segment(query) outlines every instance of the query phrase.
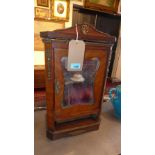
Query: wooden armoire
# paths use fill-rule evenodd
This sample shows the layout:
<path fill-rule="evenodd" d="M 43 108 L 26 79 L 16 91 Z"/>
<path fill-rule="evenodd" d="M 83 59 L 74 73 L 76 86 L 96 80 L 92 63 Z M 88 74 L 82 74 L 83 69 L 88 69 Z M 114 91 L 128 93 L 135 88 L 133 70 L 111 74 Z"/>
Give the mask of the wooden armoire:
<path fill-rule="evenodd" d="M 100 117 L 102 100 L 106 81 L 109 63 L 110 63 L 112 48 L 116 40 L 116 38 L 108 34 L 98 31 L 93 27 L 87 24 L 82 24 L 75 27 L 60 30 L 41 32 L 40 35 L 41 36 L 45 46 L 45 57 L 46 91 L 47 113 L 47 137 L 51 139 L 55 139 L 67 136 L 71 136 L 80 134 L 89 131 L 98 130 L 100 123 Z M 85 41 L 85 51 L 84 56 L 83 67 L 81 71 L 68 71 L 66 67 L 68 60 L 68 51 L 69 41 L 77 39 L 77 31 L 78 33 L 78 39 Z"/>

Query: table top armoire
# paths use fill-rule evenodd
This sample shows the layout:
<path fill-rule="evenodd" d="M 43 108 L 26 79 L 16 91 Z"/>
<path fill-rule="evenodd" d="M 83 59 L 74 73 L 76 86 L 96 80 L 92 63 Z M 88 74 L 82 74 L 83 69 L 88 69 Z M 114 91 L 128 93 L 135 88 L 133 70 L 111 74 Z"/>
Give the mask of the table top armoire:
<path fill-rule="evenodd" d="M 53 139 L 57 139 L 63 137 L 76 135 L 90 131 L 96 130 L 99 128 L 100 122 L 101 105 L 104 91 L 111 54 L 113 45 L 116 40 L 115 37 L 111 36 L 108 34 L 98 31 L 93 27 L 87 24 L 82 24 L 70 28 L 52 31 L 41 32 L 40 35 L 44 43 L 45 49 L 45 73 L 46 89 L 47 119 L 47 128 L 46 133 L 48 138 Z M 68 55 L 69 41 L 77 39 L 77 31 L 78 33 L 78 40 L 83 40 L 85 44 L 85 49 L 83 62 L 83 66 L 81 71 L 68 71 L 66 67 L 68 60 Z"/>

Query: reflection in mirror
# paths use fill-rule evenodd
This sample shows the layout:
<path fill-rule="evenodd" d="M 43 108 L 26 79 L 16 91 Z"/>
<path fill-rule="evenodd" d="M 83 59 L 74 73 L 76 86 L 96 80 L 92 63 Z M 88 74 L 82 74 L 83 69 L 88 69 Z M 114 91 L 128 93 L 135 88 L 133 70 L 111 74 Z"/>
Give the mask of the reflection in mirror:
<path fill-rule="evenodd" d="M 64 94 L 62 106 L 65 107 L 66 107 L 79 104 L 93 104 L 94 102 L 94 86 L 95 76 L 97 71 L 99 67 L 99 60 L 98 58 L 94 58 L 87 60 L 84 61 L 83 67 L 82 71 L 67 71 L 67 57 L 63 57 L 61 60 L 61 64 L 63 69 L 64 83 Z"/>

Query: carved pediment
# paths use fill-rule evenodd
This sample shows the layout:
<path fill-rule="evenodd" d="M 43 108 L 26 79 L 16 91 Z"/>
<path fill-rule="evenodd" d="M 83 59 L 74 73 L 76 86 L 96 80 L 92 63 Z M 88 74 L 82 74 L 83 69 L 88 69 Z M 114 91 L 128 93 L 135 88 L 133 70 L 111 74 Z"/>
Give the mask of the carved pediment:
<path fill-rule="evenodd" d="M 77 37 L 77 31 L 78 33 L 78 39 L 80 40 L 91 41 L 98 42 L 113 43 L 117 40 L 116 39 L 115 37 L 103 32 L 97 30 L 92 26 L 88 24 L 81 24 L 70 28 L 64 29 L 59 30 L 51 31 L 40 32 L 40 36 L 43 38 L 50 39 L 63 39 L 67 40 L 76 39 Z"/>

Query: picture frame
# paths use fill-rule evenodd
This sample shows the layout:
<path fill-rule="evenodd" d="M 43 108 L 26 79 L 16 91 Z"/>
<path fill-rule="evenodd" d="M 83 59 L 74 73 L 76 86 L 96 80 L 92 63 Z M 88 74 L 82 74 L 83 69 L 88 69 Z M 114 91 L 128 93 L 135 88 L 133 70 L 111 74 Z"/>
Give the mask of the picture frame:
<path fill-rule="evenodd" d="M 34 10 L 35 18 L 40 19 L 49 19 L 49 9 L 37 7 L 35 7 Z"/>
<path fill-rule="evenodd" d="M 59 21 L 68 21 L 69 19 L 69 12 L 70 0 L 51 0 L 51 5 L 50 3 L 51 9 L 51 19 L 53 19 Z"/>
<path fill-rule="evenodd" d="M 118 8 L 119 6 L 120 0 L 85 0 L 85 4 L 84 2 L 85 8 L 87 8 L 99 11 L 107 12 L 112 13 L 116 13 L 118 12 Z"/>
<path fill-rule="evenodd" d="M 37 0 L 37 6 L 48 7 L 49 7 L 49 0 Z"/>

